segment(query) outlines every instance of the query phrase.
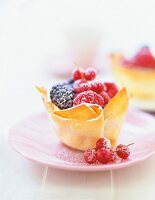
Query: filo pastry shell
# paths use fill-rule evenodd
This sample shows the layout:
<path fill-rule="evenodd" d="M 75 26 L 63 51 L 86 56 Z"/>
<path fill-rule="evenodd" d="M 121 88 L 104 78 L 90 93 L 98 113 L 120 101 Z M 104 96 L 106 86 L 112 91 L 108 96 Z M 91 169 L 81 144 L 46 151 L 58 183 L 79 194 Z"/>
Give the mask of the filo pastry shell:
<path fill-rule="evenodd" d="M 87 149 L 95 147 L 96 142 L 99 138 L 104 137 L 108 137 L 114 146 L 117 141 L 120 131 L 124 116 L 126 112 L 128 105 L 128 97 L 127 92 L 125 88 L 121 89 L 115 96 L 115 97 L 110 100 L 107 106 L 103 110 L 99 105 L 93 104 L 81 104 L 71 108 L 63 110 L 61 110 L 48 100 L 48 94 L 46 88 L 36 87 L 42 97 L 42 99 L 50 118 L 53 122 L 55 129 L 55 131 L 62 143 L 72 148 L 83 151 L 87 150 Z"/>

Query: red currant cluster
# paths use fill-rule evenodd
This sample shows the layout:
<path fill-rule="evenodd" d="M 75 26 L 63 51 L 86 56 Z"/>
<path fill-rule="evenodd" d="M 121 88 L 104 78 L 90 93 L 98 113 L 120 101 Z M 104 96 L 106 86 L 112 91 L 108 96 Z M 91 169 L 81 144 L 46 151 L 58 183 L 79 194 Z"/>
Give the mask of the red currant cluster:
<path fill-rule="evenodd" d="M 104 83 L 96 81 L 94 81 L 95 77 L 96 77 L 96 73 L 95 69 L 90 68 L 85 70 L 81 69 L 75 69 L 73 73 L 74 86 L 74 90 L 76 93 L 77 94 L 73 102 L 73 104 L 74 106 L 82 103 L 88 103 L 97 104 L 103 107 L 105 107 L 109 100 L 115 96 L 118 91 L 118 87 L 113 83 L 106 82 Z"/>
<path fill-rule="evenodd" d="M 109 140 L 106 138 L 100 138 L 96 143 L 96 148 L 86 150 L 84 153 L 84 158 L 87 163 L 92 164 L 96 163 L 96 161 L 98 161 L 103 164 L 105 164 L 111 161 L 115 161 L 118 157 L 124 159 L 128 158 L 130 154 L 130 150 L 129 150 L 128 146 L 132 144 L 127 145 L 119 144 L 115 149 L 111 149 L 111 145 L 110 140 Z"/>

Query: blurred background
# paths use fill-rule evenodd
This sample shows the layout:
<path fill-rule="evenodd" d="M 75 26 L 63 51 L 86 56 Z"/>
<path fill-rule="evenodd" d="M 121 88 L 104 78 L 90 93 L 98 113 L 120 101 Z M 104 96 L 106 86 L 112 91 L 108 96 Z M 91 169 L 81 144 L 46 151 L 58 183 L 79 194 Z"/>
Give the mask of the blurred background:
<path fill-rule="evenodd" d="M 26 189 L 25 196 L 33 188 L 30 188 L 32 180 L 28 179 L 29 171 L 22 173 L 25 166 L 17 155 L 10 150 L 7 143 L 8 131 L 13 124 L 30 115 L 43 109 L 40 105 L 40 99 L 36 93 L 33 85 L 48 85 L 56 80 L 68 77 L 71 70 L 74 66 L 74 62 L 83 67 L 95 66 L 97 70 L 102 72 L 102 75 L 110 76 L 109 71 L 108 54 L 114 51 L 121 51 L 128 55 L 132 54 L 139 47 L 146 44 L 150 46 L 153 52 L 155 45 L 155 28 L 154 24 L 155 12 L 155 0 L 72 0 L 0 0 L 0 118 L 1 116 L 0 125 L 0 159 L 3 162 L 0 165 L 0 193 L 4 199 L 10 199 L 9 194 L 14 200 L 19 200 Z M 25 164 L 33 171 L 30 171 L 38 177 L 38 173 L 42 175 L 45 170 L 41 168 L 37 169 Z M 26 180 L 29 190 L 22 186 L 23 180 Z M 16 193 L 20 185 L 23 192 L 21 195 Z M 2 185 L 7 187 L 10 193 L 6 194 Z M 16 185 L 13 183 L 16 178 Z"/>
<path fill-rule="evenodd" d="M 155 45 L 154 35 L 155 35 L 154 17 L 155 3 L 153 0 L 144 1 L 136 0 L 115 0 L 90 0 L 76 1 L 68 0 L 64 1 L 60 0 L 47 0 L 43 1 L 39 0 L 0 0 L 0 67 L 1 71 L 0 76 L 0 85 L 3 104 L 10 104 L 10 97 L 12 104 L 18 101 L 19 110 L 23 109 L 23 102 L 26 98 L 27 104 L 32 104 L 31 97 L 35 94 L 33 86 L 41 80 L 41 84 L 51 79 L 52 76 L 67 76 L 73 67 L 73 62 L 79 60 L 79 64 L 86 62 L 78 57 L 84 53 L 88 56 L 93 54 L 95 49 L 98 57 L 96 67 L 104 71 L 104 67 L 108 67 L 106 58 L 109 52 L 117 50 L 130 54 L 134 52 L 139 46 L 147 44 L 153 49 Z M 13 106 L 13 112 L 15 113 L 17 107 Z M 30 112 L 26 108 L 26 112 Z"/>

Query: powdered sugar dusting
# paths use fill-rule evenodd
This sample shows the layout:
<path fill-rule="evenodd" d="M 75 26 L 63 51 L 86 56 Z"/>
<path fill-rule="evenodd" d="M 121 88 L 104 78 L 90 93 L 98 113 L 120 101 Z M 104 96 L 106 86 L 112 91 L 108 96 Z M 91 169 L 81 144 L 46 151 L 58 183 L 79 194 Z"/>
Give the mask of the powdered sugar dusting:
<path fill-rule="evenodd" d="M 60 144 L 57 145 L 57 146 L 52 153 L 52 155 L 56 157 L 56 158 L 67 162 L 76 163 L 85 163 L 83 156 L 83 152 L 78 151 L 70 148 L 60 143 Z"/>

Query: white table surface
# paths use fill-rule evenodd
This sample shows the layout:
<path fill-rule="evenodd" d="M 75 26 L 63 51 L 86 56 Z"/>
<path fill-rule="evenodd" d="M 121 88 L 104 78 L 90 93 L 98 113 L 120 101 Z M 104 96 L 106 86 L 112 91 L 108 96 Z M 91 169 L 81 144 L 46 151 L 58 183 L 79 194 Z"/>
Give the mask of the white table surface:
<path fill-rule="evenodd" d="M 1 1 L 0 3 L 0 200 L 74 200 L 99 200 L 103 199 L 110 200 L 126 200 L 130 199 L 135 200 L 139 199 L 144 200 L 155 200 L 155 155 L 143 162 L 131 167 L 117 171 L 85 173 L 72 172 L 54 169 L 39 165 L 22 157 L 11 149 L 7 141 L 8 131 L 11 126 L 30 115 L 43 110 L 40 99 L 34 89 L 34 84 L 48 84 L 54 81 L 55 78 L 50 77 L 48 71 L 48 60 L 51 54 L 57 52 L 63 52 L 65 44 L 62 32 L 65 26 L 71 26 L 76 23 L 77 24 L 83 23 L 82 19 L 85 15 L 87 10 L 88 18 L 84 20 L 86 24 L 91 24 L 92 20 L 97 20 L 92 23 L 100 25 L 100 20 L 104 10 L 106 19 L 109 18 L 109 21 L 103 20 L 103 29 L 107 30 L 106 34 L 109 33 L 105 45 L 112 40 L 113 45 L 109 45 L 109 48 L 115 47 L 118 48 L 120 44 L 125 50 L 127 46 L 131 48 L 136 46 L 143 41 L 152 43 L 154 36 L 154 27 L 151 23 L 146 23 L 147 28 L 145 33 L 138 35 L 143 29 L 143 24 L 140 20 L 143 16 L 144 11 L 150 14 L 148 20 L 154 16 L 154 5 L 153 1 L 148 2 L 136 1 L 104 1 L 85 1 L 82 5 L 76 1 L 37 1 L 24 0 L 10 1 Z M 126 12 L 129 14 L 133 10 L 132 16 L 126 19 L 129 25 L 133 25 L 132 35 L 128 35 L 125 29 L 123 34 L 117 30 L 112 34 L 116 27 L 108 26 L 115 18 L 118 22 L 119 29 L 124 24 L 123 17 Z M 137 15 L 135 9 L 141 2 L 141 9 Z M 98 9 L 92 17 L 94 6 Z M 126 39 L 130 40 L 130 37 L 133 38 L 129 44 Z M 107 13 L 106 8 L 111 10 Z M 125 12 L 126 6 L 129 9 Z M 137 31 L 133 31 L 138 26 Z M 132 22 L 135 17 L 135 23 Z M 120 39 L 119 43 L 116 38 Z M 147 31 L 149 27 L 150 32 Z"/>

